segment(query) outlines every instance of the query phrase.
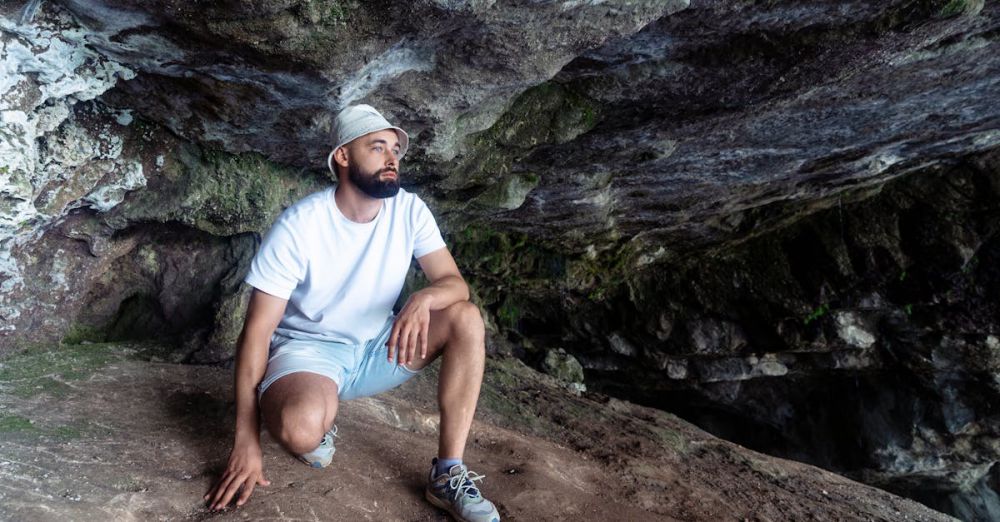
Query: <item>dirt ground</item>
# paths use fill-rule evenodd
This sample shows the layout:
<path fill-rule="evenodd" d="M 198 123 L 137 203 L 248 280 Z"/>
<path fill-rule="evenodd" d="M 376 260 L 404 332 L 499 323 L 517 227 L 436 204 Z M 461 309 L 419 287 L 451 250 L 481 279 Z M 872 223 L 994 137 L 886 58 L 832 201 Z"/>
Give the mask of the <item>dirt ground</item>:
<path fill-rule="evenodd" d="M 435 367 L 390 394 L 343 403 L 337 422 L 340 436 L 332 466 L 321 471 L 305 467 L 264 434 L 265 475 L 273 484 L 258 488 L 247 505 L 211 514 L 201 499 L 226 462 L 232 435 L 234 408 L 231 391 L 231 370 L 155 362 L 155 349 L 145 345 L 109 344 L 35 349 L 0 360 L 0 519 L 16 521 L 125 520 L 353 520 L 404 521 L 447 520 L 445 514 L 423 501 L 422 488 L 436 446 Z M 513 359 L 490 359 L 479 409 L 465 457 L 472 470 L 487 475 L 481 490 L 496 503 L 504 520 L 752 521 L 805 520 L 953 520 L 916 503 L 804 464 L 769 457 L 718 439 L 669 414 L 596 395 L 578 396 Z"/>

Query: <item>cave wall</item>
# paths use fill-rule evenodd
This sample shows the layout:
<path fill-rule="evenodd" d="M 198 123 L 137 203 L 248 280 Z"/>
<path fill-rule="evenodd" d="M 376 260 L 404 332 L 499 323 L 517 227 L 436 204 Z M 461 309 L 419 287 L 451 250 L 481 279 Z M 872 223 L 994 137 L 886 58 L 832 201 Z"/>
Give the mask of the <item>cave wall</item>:
<path fill-rule="evenodd" d="M 758 449 L 806 461 L 891 489 L 966 519 L 997 517 L 997 472 L 998 312 L 1000 92 L 1000 5 L 970 0 L 862 2 L 413 2 L 401 6 L 327 1 L 256 1 L 205 7 L 173 2 L 66 0 L 57 2 L 8 2 L 0 6 L 0 94 L 0 355 L 39 342 L 83 343 L 135 338 L 162 340 L 171 361 L 228 363 L 249 291 L 240 281 L 261 235 L 285 205 L 332 183 L 322 167 L 331 115 L 347 103 L 373 103 L 412 134 L 403 183 L 429 202 L 488 322 L 491 352 L 509 353 L 589 389 L 678 412 L 719 434 Z M 407 288 L 423 284 L 415 270 Z"/>

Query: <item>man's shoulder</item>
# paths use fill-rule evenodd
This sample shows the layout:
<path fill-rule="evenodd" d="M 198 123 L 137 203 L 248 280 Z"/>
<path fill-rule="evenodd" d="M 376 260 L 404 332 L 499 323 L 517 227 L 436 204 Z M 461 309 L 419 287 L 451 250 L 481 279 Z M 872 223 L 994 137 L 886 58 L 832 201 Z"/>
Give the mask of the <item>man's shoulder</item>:
<path fill-rule="evenodd" d="M 419 196 L 402 188 L 400 188 L 399 192 L 391 198 L 392 204 L 399 210 L 403 211 L 403 213 L 411 213 L 422 208 L 426 208 L 426 205 Z"/>
<path fill-rule="evenodd" d="M 327 188 L 307 195 L 295 202 L 283 211 L 276 221 L 289 222 L 294 222 L 304 219 L 312 221 L 318 213 L 328 212 L 328 208 L 330 200 L 330 192 L 333 188 Z"/>

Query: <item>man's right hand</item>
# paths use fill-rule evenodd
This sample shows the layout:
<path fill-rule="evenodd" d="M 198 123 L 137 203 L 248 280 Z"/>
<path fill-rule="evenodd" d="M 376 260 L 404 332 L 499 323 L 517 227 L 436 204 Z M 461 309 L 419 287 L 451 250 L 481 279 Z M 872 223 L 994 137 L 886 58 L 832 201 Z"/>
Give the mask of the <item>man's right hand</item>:
<path fill-rule="evenodd" d="M 242 443 L 238 442 L 232 450 L 226 470 L 222 476 L 203 498 L 209 503 L 211 511 L 224 509 L 242 487 L 242 491 L 235 505 L 241 506 L 248 500 L 256 485 L 267 486 L 271 483 L 263 476 L 262 461 L 262 451 L 259 443 Z"/>

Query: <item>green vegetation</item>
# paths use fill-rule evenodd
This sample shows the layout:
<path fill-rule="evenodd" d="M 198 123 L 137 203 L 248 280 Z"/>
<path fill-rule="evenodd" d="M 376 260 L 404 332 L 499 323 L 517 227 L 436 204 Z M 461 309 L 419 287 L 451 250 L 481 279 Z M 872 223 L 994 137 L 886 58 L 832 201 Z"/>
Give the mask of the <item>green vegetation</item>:
<path fill-rule="evenodd" d="M 115 362 L 146 355 L 134 349 L 117 344 L 97 344 L 63 345 L 57 344 L 22 347 L 21 351 L 0 360 L 0 395 L 29 399 L 29 404 L 49 404 L 52 398 L 60 399 L 69 396 L 75 387 L 74 383 L 87 379 L 104 367 Z M 56 425 L 31 420 L 32 413 L 11 411 L 9 404 L 0 415 L 0 434 L 17 434 L 34 438 L 41 437 L 57 440 L 74 440 L 106 430 L 83 419 L 72 420 Z"/>
<path fill-rule="evenodd" d="M 87 378 L 99 369 L 112 362 L 132 356 L 134 352 L 123 349 L 118 345 L 108 344 L 81 344 L 38 347 L 32 347 L 3 360 L 0 366 L 0 386 L 5 392 L 20 397 L 32 397 L 41 393 L 59 397 L 65 395 L 72 387 L 66 383 Z"/>
<path fill-rule="evenodd" d="M 983 4 L 982 0 L 976 1 L 978 0 L 950 0 L 940 9 L 939 14 L 941 17 L 948 18 L 964 14 L 977 12 L 981 8 Z"/>
<path fill-rule="evenodd" d="M 39 431 L 29 419 L 16 415 L 4 412 L 0 412 L 0 433 L 26 432 Z"/>
<path fill-rule="evenodd" d="M 470 136 L 467 143 L 470 154 L 453 169 L 455 179 L 464 179 L 470 185 L 488 183 L 492 184 L 509 174 L 519 159 L 540 145 L 565 143 L 590 130 L 599 122 L 600 110 L 595 101 L 556 82 L 546 82 L 527 90 L 514 100 L 509 109 L 488 129 Z"/>
<path fill-rule="evenodd" d="M 66 332 L 62 340 L 62 344 L 77 345 L 87 342 L 102 342 L 106 340 L 106 329 L 93 326 L 80 324 L 73 324 Z"/>
<path fill-rule="evenodd" d="M 516 329 L 522 313 L 520 308 L 519 308 L 508 295 L 508 298 L 502 303 L 497 311 L 497 315 L 502 325 L 508 328 Z"/>
<path fill-rule="evenodd" d="M 812 322 L 824 316 L 829 310 L 828 304 L 822 304 L 814 309 L 803 321 L 803 325 L 808 325 Z"/>
<path fill-rule="evenodd" d="M 323 24 L 334 25 L 345 25 L 352 10 L 356 8 L 358 4 L 352 3 L 345 3 L 337 1 L 329 2 L 326 12 L 326 16 L 322 20 Z"/>
<path fill-rule="evenodd" d="M 501 232 L 484 223 L 467 224 L 459 232 L 450 234 L 448 239 L 454 255 L 468 282 L 476 290 L 477 302 L 496 319 L 496 323 L 500 328 L 517 331 L 525 318 L 544 318 L 552 313 L 553 296 L 571 294 L 599 303 L 622 293 L 626 287 L 634 257 L 631 248 L 627 246 L 570 258 L 561 253 L 557 245 L 549 246 L 518 232 L 512 231 Z"/>
<path fill-rule="evenodd" d="M 264 233 L 284 206 L 321 187 L 327 180 L 318 177 L 306 176 L 271 162 L 259 154 L 249 153 L 234 155 L 219 151 L 202 151 L 189 147 L 175 152 L 175 157 L 165 163 L 164 176 L 173 183 L 156 191 L 142 191 L 125 211 L 125 217 L 130 221 L 154 220 L 180 222 L 216 235 L 226 236 L 247 232 Z"/>
<path fill-rule="evenodd" d="M 0 414 L 0 434 L 19 434 L 34 437 L 46 437 L 63 441 L 80 439 L 90 431 L 90 425 L 78 422 L 74 424 L 51 427 L 37 423 L 25 417 L 15 414 L 5 412 Z"/>

